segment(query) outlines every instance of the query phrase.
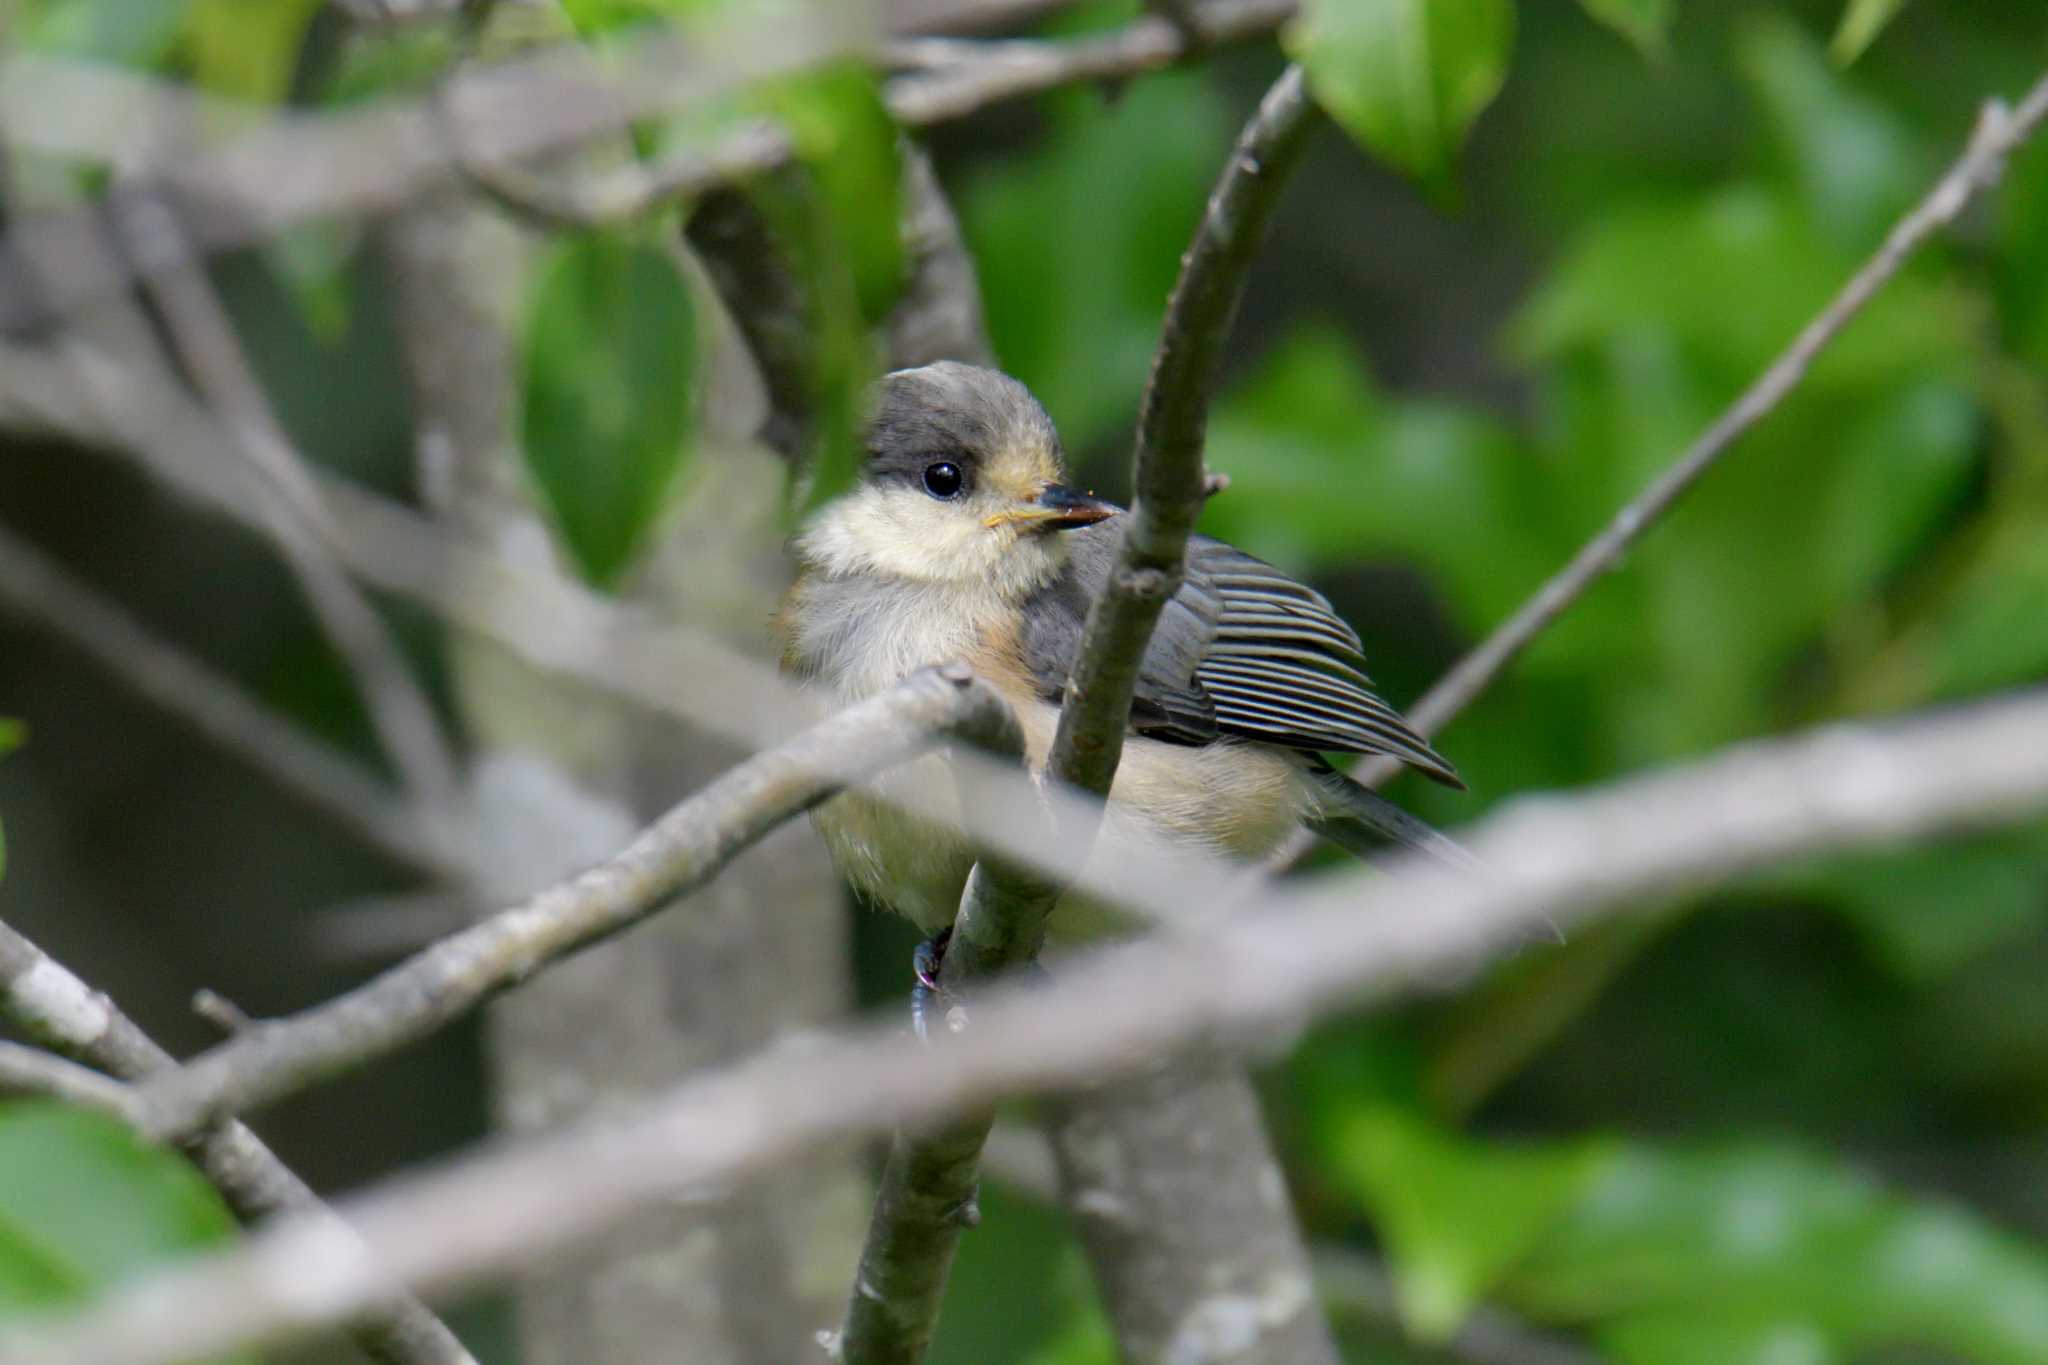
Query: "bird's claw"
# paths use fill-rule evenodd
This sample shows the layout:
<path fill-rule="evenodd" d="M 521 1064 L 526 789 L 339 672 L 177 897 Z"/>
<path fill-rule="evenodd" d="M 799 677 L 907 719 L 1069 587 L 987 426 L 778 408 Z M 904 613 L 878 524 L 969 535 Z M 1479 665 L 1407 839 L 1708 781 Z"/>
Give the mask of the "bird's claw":
<path fill-rule="evenodd" d="M 951 1004 L 951 994 L 940 985 L 940 974 L 946 946 L 951 934 L 950 925 L 929 940 L 919 943 L 913 953 L 913 967 L 916 983 L 912 991 L 911 1008 L 913 1028 L 919 1040 L 929 1042 L 933 1018 L 942 1018 L 949 1029 L 958 1032 L 953 1016 L 958 1007 Z"/>

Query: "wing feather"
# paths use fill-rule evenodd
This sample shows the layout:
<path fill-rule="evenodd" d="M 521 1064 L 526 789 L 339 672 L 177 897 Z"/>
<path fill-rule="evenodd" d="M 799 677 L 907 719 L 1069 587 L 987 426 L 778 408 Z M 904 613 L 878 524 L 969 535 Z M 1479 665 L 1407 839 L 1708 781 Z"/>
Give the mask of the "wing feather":
<path fill-rule="evenodd" d="M 1391 755 L 1450 785 L 1462 786 L 1453 768 L 1374 691 L 1358 636 L 1320 593 L 1269 565 L 1218 541 L 1198 536 L 1190 540 L 1184 587 L 1166 606 L 1140 670 L 1131 724 L 1137 732 L 1182 743 L 1207 744 L 1229 735 L 1305 751 Z M 1114 520 L 1067 534 L 1072 551 L 1068 572 L 1033 598 L 1026 611 L 1025 651 L 1044 696 L 1057 700 L 1078 650 L 1088 605 L 1108 578 L 1119 530 Z"/>

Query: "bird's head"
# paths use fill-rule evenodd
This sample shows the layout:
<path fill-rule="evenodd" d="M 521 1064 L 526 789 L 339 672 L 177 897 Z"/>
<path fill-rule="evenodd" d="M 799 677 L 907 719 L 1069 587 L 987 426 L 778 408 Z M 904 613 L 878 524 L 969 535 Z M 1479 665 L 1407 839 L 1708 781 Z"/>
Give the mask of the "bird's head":
<path fill-rule="evenodd" d="M 1116 506 L 1069 487 L 1058 435 L 1043 408 L 1020 383 L 996 371 L 948 361 L 890 374 L 881 381 L 858 487 L 824 508 L 807 528 L 800 543 L 806 560 L 829 573 L 882 575 L 914 581 L 981 585 L 1006 594 L 1022 594 L 1044 582 L 1065 560 L 1060 532 L 1102 521 L 1116 513 Z"/>

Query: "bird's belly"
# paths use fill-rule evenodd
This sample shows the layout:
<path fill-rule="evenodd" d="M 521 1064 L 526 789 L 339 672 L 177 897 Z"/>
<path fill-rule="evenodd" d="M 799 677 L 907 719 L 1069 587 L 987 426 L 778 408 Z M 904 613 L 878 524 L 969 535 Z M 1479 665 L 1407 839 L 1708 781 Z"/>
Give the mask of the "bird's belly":
<path fill-rule="evenodd" d="M 838 870 L 855 889 L 876 903 L 906 916 L 929 935 L 953 922 L 974 859 L 969 845 L 954 828 L 909 813 L 902 801 L 913 794 L 946 803 L 940 809 L 955 810 L 952 779 L 944 759 L 934 756 L 903 764 L 862 789 L 845 792 L 816 807 L 812 817 Z"/>

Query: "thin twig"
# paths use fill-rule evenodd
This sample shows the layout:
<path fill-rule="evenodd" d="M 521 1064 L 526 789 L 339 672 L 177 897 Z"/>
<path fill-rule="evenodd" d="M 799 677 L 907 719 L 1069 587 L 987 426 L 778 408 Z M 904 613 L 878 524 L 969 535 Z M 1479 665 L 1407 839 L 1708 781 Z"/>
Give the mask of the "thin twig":
<path fill-rule="evenodd" d="M 1966 147 L 1923 198 L 1890 229 L 1881 245 L 1750 386 L 1675 460 L 1630 501 L 1559 570 L 1417 701 L 1407 718 L 1424 737 L 1433 736 L 1465 710 L 1538 637 L 1621 560 L 1732 447 L 1797 388 L 1817 358 L 1920 248 L 1959 216 L 1978 195 L 1998 184 L 2010 156 L 2048 120 L 2048 75 L 2041 76 L 2012 110 L 1996 99 L 1985 103 Z M 1288 840 L 1265 864 L 1276 871 L 1290 866 L 1312 847 L 1315 837 L 1304 832 Z M 1397 761 L 1381 758 L 1361 765 L 1354 776 L 1371 786 L 1383 783 L 1401 769 Z"/>
<path fill-rule="evenodd" d="M 923 127 L 968 116 L 995 103 L 1085 81 L 1123 79 L 1170 66 L 1214 49 L 1269 34 L 1297 11 L 1299 0 L 1200 0 L 1187 6 L 1201 26 L 1202 43 L 1191 44 L 1189 32 L 1172 18 L 1150 13 L 1119 29 L 1101 35 L 1064 41 L 1010 40 L 975 45 L 970 57 L 964 47 L 953 65 L 940 65 L 895 78 L 889 85 L 888 102 L 892 115 L 908 126 Z M 913 44 L 898 57 L 919 55 Z"/>
<path fill-rule="evenodd" d="M 1179 582 L 1182 552 L 1206 486 L 1200 458 L 1202 429 L 1218 358 L 1250 263 L 1279 189 L 1306 139 L 1312 109 L 1297 70 L 1290 67 L 1247 126 L 1208 206 L 1169 307 L 1140 430 L 1136 501 L 1123 538 L 1122 563 L 1091 615 L 1082 664 L 1069 684 L 1048 772 L 1099 795 L 1107 791 L 1120 753 L 1137 667 L 1161 607 Z M 891 1149 L 838 1346 L 847 1365 L 916 1365 L 930 1344 L 960 1228 L 972 1221 L 979 1155 L 992 1120 L 981 1114 L 932 1132 L 901 1134 Z M 942 986 L 962 989 L 1035 958 L 1062 885 L 1001 861 L 984 859 L 971 877 L 942 968 Z M 1096 703 L 1086 711 L 1075 699 L 1085 693 Z"/>
<path fill-rule="evenodd" d="M 262 705 L 231 681 L 145 629 L 115 605 L 8 530 L 0 527 L 0 606 L 68 641 L 142 699 L 192 726 L 196 731 L 381 853 L 437 878 L 456 879 L 463 866 L 461 849 L 404 812 L 396 794 L 378 777 Z"/>
<path fill-rule="evenodd" d="M 284 1020 L 267 1021 L 209 1050 L 142 1089 L 145 1127 L 158 1135 L 180 1135 L 220 1116 L 242 1112 L 426 1035 L 579 948 L 620 931 L 702 884 L 758 838 L 840 788 L 947 739 L 999 746 L 1015 720 L 997 696 L 958 666 L 922 671 L 890 691 L 839 713 L 781 747 L 756 754 L 671 810 L 608 861 L 439 942 L 343 996 Z"/>
<path fill-rule="evenodd" d="M 71 1061 L 130 1083 L 177 1070 L 177 1062 L 103 995 L 5 923 L 0 921 L 0 1015 Z M 244 1123 L 231 1121 L 191 1136 L 180 1144 L 243 1221 L 253 1223 L 289 1213 L 303 1226 L 352 1244 L 354 1238 L 305 1183 L 283 1164 Z M 356 1311 L 343 1315 L 361 1346 L 384 1365 L 476 1365 L 454 1334 L 427 1308 L 380 1273 Z M 139 1093 L 125 1087 L 119 1103 L 122 1118 L 135 1123 L 142 1109 Z"/>
<path fill-rule="evenodd" d="M 526 664 L 576 679 L 751 748 L 776 744 L 823 715 L 819 700 L 766 666 L 697 631 L 608 600 L 540 567 L 513 562 L 412 512 L 341 481 L 326 481 L 322 491 L 336 521 L 337 547 L 352 571 L 374 587 L 409 597 L 453 624 L 497 642 Z M 176 495 L 260 529 L 248 489 L 212 456 L 223 435 L 216 420 L 152 371 L 138 371 L 81 342 L 59 356 L 0 343 L 0 401 L 11 421 L 62 432 L 130 459 Z M 1043 802 L 1050 803 L 1061 826 L 1090 827 L 1095 817 L 1078 793 L 1046 789 L 978 753 L 959 753 L 954 767 L 974 771 L 986 805 L 966 811 L 925 791 L 896 793 L 923 818 L 962 826 L 978 845 L 1051 870 L 1071 870 L 1073 851 L 1032 837 Z M 1232 865 L 1196 850 L 1114 839 L 1113 855 L 1090 859 L 1079 880 L 1092 896 L 1170 924 L 1213 899 L 1213 887 L 1233 874 Z"/>
<path fill-rule="evenodd" d="M 225 309 L 189 253 L 183 232 L 168 206 L 150 195 L 117 195 L 115 217 L 182 362 L 235 438 L 235 447 L 253 470 L 266 530 L 304 592 L 318 623 L 351 673 L 386 756 L 405 780 L 415 806 L 438 819 L 458 809 L 461 801 L 456 761 L 433 707 L 377 611 L 336 560 L 330 546 L 329 520 L 313 477 L 280 424 L 241 347 Z"/>
<path fill-rule="evenodd" d="M 1749 431 L 1797 387 L 1821 353 L 1922 246 L 1958 217 L 1978 194 L 1998 184 L 2010 155 L 2048 119 L 2048 75 L 2041 77 L 2013 110 L 1996 100 L 1985 104 L 1965 150 L 1934 184 L 1925 197 L 1891 228 L 1879 248 L 1729 408 L 1527 601 L 1419 700 L 1409 718 L 1426 737 L 1437 731 L 1465 708 L 1537 637 L 1602 576 L 1617 566 L 1630 548 Z"/>
<path fill-rule="evenodd" d="M 131 1088 L 92 1069 L 51 1052 L 12 1041 L 0 1040 L 0 1096 L 15 1098 L 35 1097 L 53 1099 L 130 1121 L 137 1111 Z"/>
<path fill-rule="evenodd" d="M 293 1220 L 232 1250 L 158 1273 L 62 1319 L 0 1337 L 0 1359 L 12 1365 L 157 1365 L 313 1331 L 377 1300 L 387 1274 L 421 1289 L 452 1285 L 534 1259 L 644 1208 L 649 1200 L 774 1172 L 833 1143 L 985 1109 L 1003 1098 L 1107 1078 L 1202 1038 L 1269 1037 L 1335 1011 L 1374 1004 L 1508 950 L 1548 920 L 1577 924 L 1659 903 L 1656 895 L 1783 859 L 2023 821 L 2048 808 L 2048 696 L 2035 691 L 1881 726 L 1838 725 L 1569 797 L 1524 798 L 1473 831 L 1469 845 L 1488 872 L 1477 879 L 1417 859 L 1277 898 L 1258 916 L 1219 916 L 1183 933 L 1154 935 L 1077 960 L 1053 983 L 994 989 L 977 1006 L 973 1028 L 926 1047 L 890 1023 L 774 1050 L 679 1087 L 664 1103 L 633 1117 L 496 1150 L 368 1194 L 345 1205 L 360 1244 Z"/>
<path fill-rule="evenodd" d="M 989 1115 L 973 1115 L 935 1129 L 896 1132 L 878 1186 L 841 1329 L 832 1342 L 843 1365 L 914 1365 L 923 1359 L 935 1329 L 958 1242 L 963 1230 L 978 1223 L 978 1158 L 989 1128 Z M 949 202 L 921 148 L 904 142 L 908 286 L 888 321 L 890 367 L 905 368 L 940 360 L 992 364 L 979 283 Z M 971 872 L 941 970 L 941 988 L 948 994 L 967 991 L 1037 954 L 1037 931 L 1058 889 L 1015 864 L 991 858 Z M 1001 794 L 980 790 L 983 773 L 971 768 L 958 770 L 960 808 L 987 809 L 1001 802 Z M 1051 830 L 1036 806 L 1025 812 L 1039 838 L 1050 839 Z M 1016 777 L 1024 775 L 1022 746 L 1005 754 Z"/>

